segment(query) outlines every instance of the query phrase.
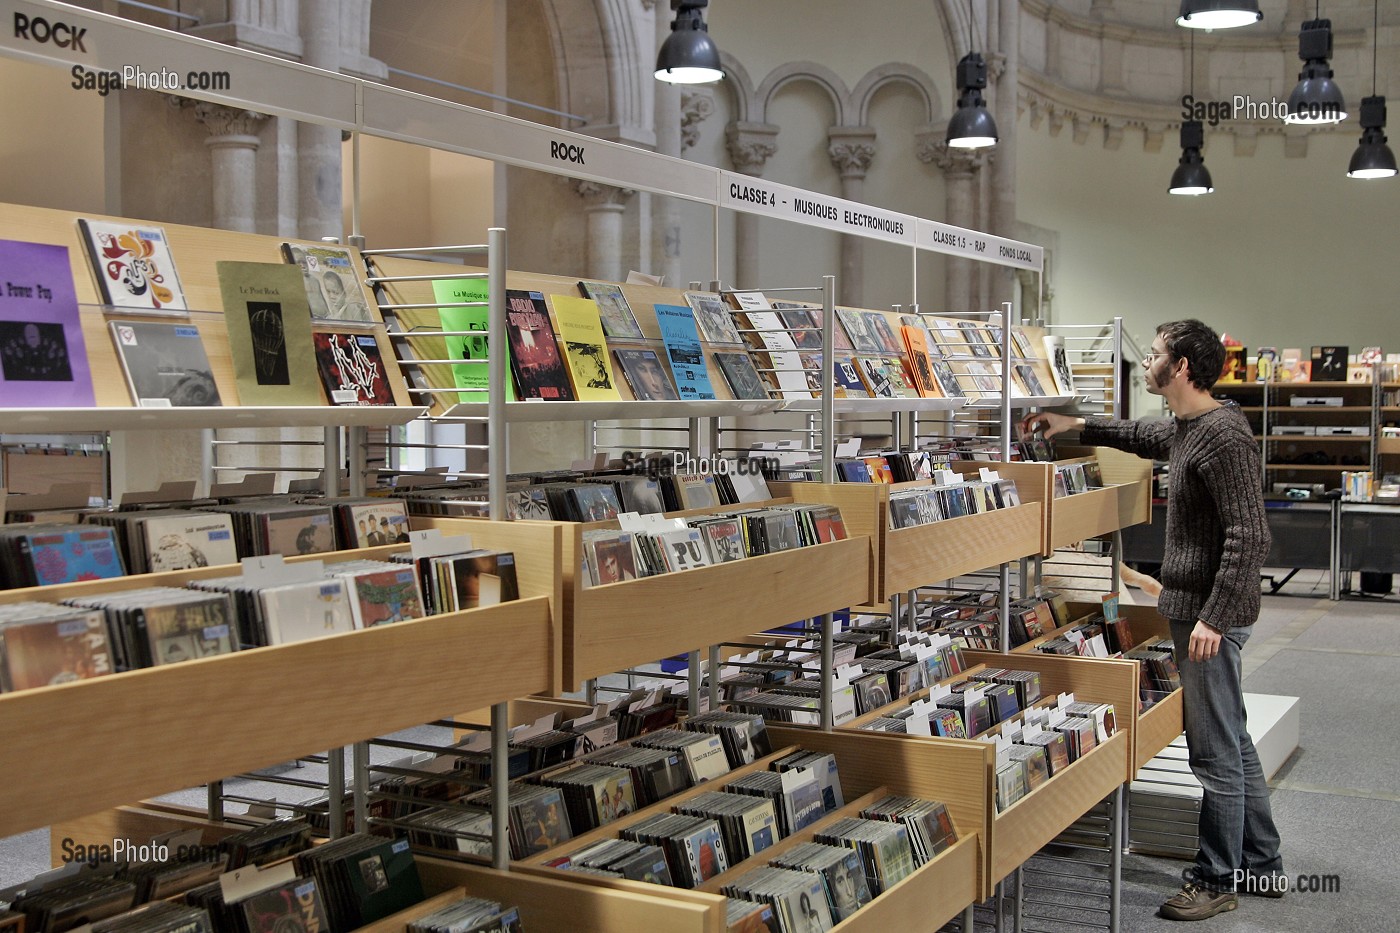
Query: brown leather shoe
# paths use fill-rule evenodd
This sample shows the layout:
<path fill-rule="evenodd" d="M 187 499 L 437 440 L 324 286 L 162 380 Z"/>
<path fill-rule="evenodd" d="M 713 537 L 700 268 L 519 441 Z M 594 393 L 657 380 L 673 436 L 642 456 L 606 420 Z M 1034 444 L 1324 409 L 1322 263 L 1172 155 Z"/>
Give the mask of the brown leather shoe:
<path fill-rule="evenodd" d="M 1168 919 L 1186 921 L 1201 920 L 1238 908 L 1238 897 L 1233 893 L 1215 892 L 1191 882 L 1186 882 L 1178 893 L 1161 905 L 1159 912 L 1161 916 Z"/>

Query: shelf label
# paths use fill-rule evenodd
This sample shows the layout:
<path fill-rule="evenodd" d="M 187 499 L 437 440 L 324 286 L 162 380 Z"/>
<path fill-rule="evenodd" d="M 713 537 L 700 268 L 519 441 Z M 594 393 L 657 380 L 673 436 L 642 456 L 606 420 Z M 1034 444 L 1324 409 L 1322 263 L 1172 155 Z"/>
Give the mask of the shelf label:
<path fill-rule="evenodd" d="M 921 218 L 914 218 L 916 244 L 920 249 L 981 260 L 1003 265 L 1038 271 L 1042 270 L 1044 251 L 1042 247 Z"/>
<path fill-rule="evenodd" d="M 915 220 L 913 216 L 886 210 L 866 204 L 785 185 L 740 173 L 719 171 L 717 201 L 721 207 L 845 233 L 912 246 L 916 245 Z"/>
<path fill-rule="evenodd" d="M 281 554 L 242 558 L 242 580 L 247 586 L 258 589 L 315 581 L 325 578 L 325 569 L 323 560 L 316 560 L 287 564 Z"/>

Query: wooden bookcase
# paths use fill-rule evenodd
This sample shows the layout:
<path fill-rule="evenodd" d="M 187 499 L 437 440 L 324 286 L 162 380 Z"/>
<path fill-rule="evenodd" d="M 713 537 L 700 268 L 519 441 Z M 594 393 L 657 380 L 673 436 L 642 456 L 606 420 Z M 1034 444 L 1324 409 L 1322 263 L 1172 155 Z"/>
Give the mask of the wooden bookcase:
<path fill-rule="evenodd" d="M 838 505 L 849 534 L 869 536 L 872 544 L 872 601 L 884 605 L 895 595 L 983 568 L 1041 553 L 1041 505 L 1029 502 L 1010 508 L 901 529 L 889 529 L 889 498 L 891 491 L 932 486 L 928 480 L 898 484 L 862 483 L 770 483 L 773 492 L 804 502 Z"/>

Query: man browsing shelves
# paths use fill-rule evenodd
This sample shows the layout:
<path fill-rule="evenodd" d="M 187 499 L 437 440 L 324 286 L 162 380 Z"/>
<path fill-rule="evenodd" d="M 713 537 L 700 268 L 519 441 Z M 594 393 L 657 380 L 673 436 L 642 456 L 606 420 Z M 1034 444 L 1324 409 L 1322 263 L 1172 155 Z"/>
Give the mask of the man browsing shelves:
<path fill-rule="evenodd" d="M 1249 891 L 1281 896 L 1282 862 L 1266 784 L 1256 750 L 1247 731 L 1241 681 L 1241 652 L 1260 610 L 1260 571 L 1271 542 L 1261 492 L 1259 451 L 1248 422 L 1238 410 L 1214 400 L 1209 392 L 1221 371 L 1225 353 L 1218 334 L 1198 320 L 1185 320 L 1159 325 L 1150 353 L 1143 361 L 1147 392 L 1164 398 L 1174 417 L 1156 422 L 1073 417 L 1047 412 L 1032 413 L 1021 421 L 1023 431 L 1041 430 L 1048 437 L 1077 428 L 1084 443 L 1110 446 L 1151 459 L 1169 460 L 1171 479 L 1158 610 L 1170 623 L 1184 696 L 1184 717 L 1191 769 L 1203 787 L 1197 856 L 1181 890 L 1161 906 L 1161 916 L 1179 920 L 1204 919 L 1238 907 L 1235 880 L 1241 870 Z"/>

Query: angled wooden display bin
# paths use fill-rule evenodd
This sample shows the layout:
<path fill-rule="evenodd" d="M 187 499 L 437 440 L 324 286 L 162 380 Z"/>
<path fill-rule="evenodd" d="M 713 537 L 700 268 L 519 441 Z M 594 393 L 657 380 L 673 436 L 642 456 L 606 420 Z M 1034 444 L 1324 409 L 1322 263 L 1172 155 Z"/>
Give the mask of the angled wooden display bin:
<path fill-rule="evenodd" d="M 1041 546 L 1041 556 L 1050 556 L 1055 549 L 1116 531 L 1125 526 L 1146 521 L 1150 513 L 1150 464 L 1141 460 L 1146 476 L 1129 482 L 1113 482 L 1105 470 L 1105 487 L 1071 495 L 1056 497 L 1054 493 L 1055 464 L 1040 462 L 989 463 L 982 461 L 958 461 L 953 464 L 954 469 L 965 474 L 975 474 L 980 466 L 995 469 L 1003 478 L 1015 479 L 1022 501 L 1041 503 L 1044 515 Z"/>
<path fill-rule="evenodd" d="M 979 869 L 977 901 L 992 896 L 994 886 L 1127 780 L 1133 734 L 1121 726 L 1117 734 L 1003 812 L 996 809 L 995 747 L 987 742 L 862 731 L 858 726 L 873 716 L 927 696 L 926 689 L 859 718 L 828 734 L 801 726 L 769 726 L 775 743 L 797 743 L 808 749 L 835 754 L 847 795 L 860 794 L 877 785 L 945 802 L 961 833 L 975 830 L 982 840 L 983 854 Z M 1045 695 L 1073 691 L 1079 700 L 1112 703 L 1116 709 L 1131 709 L 1137 698 L 1137 664 L 1124 661 L 1097 661 L 1046 655 L 1024 665 L 1021 655 L 1009 656 L 991 652 L 964 652 L 971 669 L 989 666 L 1040 670 Z"/>
<path fill-rule="evenodd" d="M 1133 775 L 1183 732 L 1183 693 L 1179 688 L 1159 699 L 1149 709 L 1137 711 L 1133 725 L 1134 735 L 1132 770 Z M 1135 644 L 1157 637 L 1171 638 L 1169 622 L 1152 606 L 1138 606 L 1119 604 L 1119 615 L 1129 621 Z M 1019 660 L 1021 655 L 1038 654 L 1039 645 L 1054 638 L 1077 623 L 1055 629 L 1012 650 Z M 1100 611 L 1101 607 L 1090 603 L 1070 603 L 1071 616 L 1076 619 Z"/>
<path fill-rule="evenodd" d="M 584 680 L 707 646 L 737 639 L 821 614 L 867 603 L 870 597 L 870 538 L 862 536 L 675 573 L 586 588 L 580 574 L 583 531 L 616 526 L 616 522 L 580 523 L 517 522 L 521 525 L 550 525 L 563 529 L 562 556 L 563 610 L 561 620 L 564 689 L 577 690 Z M 448 534 L 470 529 L 472 519 L 424 518 L 414 523 L 436 527 Z M 712 509 L 670 513 L 672 517 L 700 514 Z"/>
<path fill-rule="evenodd" d="M 932 487 L 928 481 L 893 484 L 867 483 L 770 483 L 770 490 L 801 502 L 832 504 L 839 507 L 849 534 L 870 536 L 872 544 L 872 603 L 885 604 L 895 595 L 991 566 L 1040 553 L 1041 542 L 1041 506 L 1034 503 L 900 529 L 889 528 L 889 495 L 898 490 Z"/>

